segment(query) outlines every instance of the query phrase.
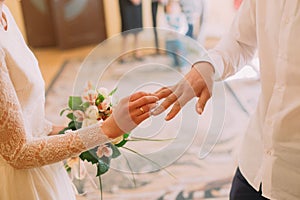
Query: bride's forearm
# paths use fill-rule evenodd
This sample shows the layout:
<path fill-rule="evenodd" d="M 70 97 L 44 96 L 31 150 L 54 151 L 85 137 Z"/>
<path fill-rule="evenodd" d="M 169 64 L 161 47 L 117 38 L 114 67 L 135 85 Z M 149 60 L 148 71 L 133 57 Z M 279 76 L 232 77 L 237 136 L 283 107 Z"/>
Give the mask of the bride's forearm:
<path fill-rule="evenodd" d="M 59 132 L 65 128 L 66 127 L 62 126 L 53 125 L 52 127 L 52 131 L 48 133 L 48 136 L 51 136 L 59 134 Z"/>
<path fill-rule="evenodd" d="M 102 123 L 101 129 L 102 129 L 103 134 L 104 134 L 109 138 L 113 139 L 125 133 L 124 131 L 120 129 L 115 120 L 114 117 L 109 117 L 108 119 L 103 122 Z"/>
<path fill-rule="evenodd" d="M 82 152 L 92 148 L 99 145 L 109 142 L 108 137 L 102 133 L 101 126 L 100 124 L 96 124 L 89 127 L 84 128 L 74 131 L 67 131 L 66 134 L 58 135 L 54 135 L 50 137 L 46 137 L 30 141 L 26 141 L 25 136 L 20 140 L 18 144 L 19 148 L 16 148 L 14 152 L 11 151 L 7 152 L 2 151 L 2 155 L 7 162 L 15 168 L 20 169 L 25 169 L 37 167 L 50 164 L 61 161 L 72 156 L 76 156 Z"/>

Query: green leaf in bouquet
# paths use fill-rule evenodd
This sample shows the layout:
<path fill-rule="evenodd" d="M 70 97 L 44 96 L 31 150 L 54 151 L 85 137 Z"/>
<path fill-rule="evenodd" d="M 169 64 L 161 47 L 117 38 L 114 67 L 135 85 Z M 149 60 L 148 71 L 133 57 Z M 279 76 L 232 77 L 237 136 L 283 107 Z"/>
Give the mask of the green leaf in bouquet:
<path fill-rule="evenodd" d="M 116 147 L 120 147 L 124 146 L 127 142 L 128 141 L 127 138 L 129 137 L 129 133 L 127 133 L 123 135 L 123 140 L 117 144 L 115 144 Z"/>
<path fill-rule="evenodd" d="M 77 131 L 79 129 L 82 128 L 82 122 L 79 122 L 75 121 L 75 127 Z"/>
<path fill-rule="evenodd" d="M 117 90 L 117 88 L 114 88 L 109 94 L 109 96 L 112 96 Z"/>
<path fill-rule="evenodd" d="M 104 160 L 100 159 L 98 160 L 97 169 L 97 175 L 95 176 L 99 176 L 105 174 L 109 169 L 110 167 L 108 162 L 107 164 Z"/>
<path fill-rule="evenodd" d="M 84 161 L 85 160 L 93 164 L 99 163 L 98 162 L 97 156 L 92 153 L 90 153 L 94 150 L 90 150 L 88 151 L 82 152 L 79 157 L 80 157 L 80 159 Z"/>
<path fill-rule="evenodd" d="M 75 120 L 74 114 L 72 113 L 70 113 L 66 115 L 66 117 L 72 120 Z"/>
<path fill-rule="evenodd" d="M 72 168 L 68 165 L 66 164 L 65 163 L 65 168 L 67 172 L 70 172 Z"/>
<path fill-rule="evenodd" d="M 75 110 L 81 110 L 81 108 L 82 100 L 80 96 L 70 96 L 69 98 L 68 105 L 70 109 Z"/>
<path fill-rule="evenodd" d="M 71 109 L 70 108 L 66 108 L 64 109 L 60 112 L 60 116 L 62 116 L 65 111 L 71 111 Z"/>
<path fill-rule="evenodd" d="M 69 130 L 71 128 L 67 127 L 58 132 L 58 134 L 64 134 L 66 130 Z"/>
<path fill-rule="evenodd" d="M 72 130 L 78 130 L 76 128 L 75 121 L 70 121 L 68 125 L 68 128 Z"/>
<path fill-rule="evenodd" d="M 116 158 L 121 155 L 121 153 L 117 147 L 115 145 L 111 144 L 111 148 L 113 152 L 111 157 L 114 158 Z"/>
<path fill-rule="evenodd" d="M 96 104 L 97 106 L 105 100 L 105 98 L 102 94 L 98 94 L 98 96 L 96 100 Z"/>
<path fill-rule="evenodd" d="M 90 103 L 89 102 L 85 102 L 81 104 L 81 108 L 84 110 L 86 110 L 90 105 Z"/>

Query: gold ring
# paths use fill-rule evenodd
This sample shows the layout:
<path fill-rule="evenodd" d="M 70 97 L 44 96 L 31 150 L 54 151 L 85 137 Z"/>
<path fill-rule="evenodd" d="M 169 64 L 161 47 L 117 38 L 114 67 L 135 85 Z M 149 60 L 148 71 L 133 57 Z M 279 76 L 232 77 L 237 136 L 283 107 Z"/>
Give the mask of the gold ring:
<path fill-rule="evenodd" d="M 141 106 L 139 109 L 142 113 L 143 114 L 146 112 L 144 110 Z"/>

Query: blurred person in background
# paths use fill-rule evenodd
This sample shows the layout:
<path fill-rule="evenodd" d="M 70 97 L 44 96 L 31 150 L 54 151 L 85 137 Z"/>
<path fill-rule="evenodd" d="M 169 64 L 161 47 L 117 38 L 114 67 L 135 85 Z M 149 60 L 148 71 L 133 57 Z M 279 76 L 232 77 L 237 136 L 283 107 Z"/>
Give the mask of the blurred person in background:
<path fill-rule="evenodd" d="M 204 34 L 203 32 L 203 28 L 205 15 L 206 5 L 206 1 L 204 0 L 180 0 L 180 4 L 182 8 L 182 11 L 185 15 L 187 19 L 188 25 L 188 30 L 186 34 L 188 36 L 195 39 L 198 39 L 198 37 L 203 36 L 199 34 Z M 203 39 L 201 39 L 201 42 L 203 42 Z"/>
<path fill-rule="evenodd" d="M 126 52 L 126 48 L 128 45 L 128 38 L 129 34 L 133 34 L 134 38 L 134 45 L 133 49 L 137 49 L 139 40 L 138 35 L 142 30 L 143 25 L 142 14 L 142 1 L 140 0 L 119 0 L 119 4 L 121 19 L 121 29 L 123 37 L 122 52 Z M 143 60 L 141 55 L 140 55 L 139 51 L 135 50 L 135 52 L 133 52 L 133 58 L 136 60 L 141 61 Z M 121 57 L 119 61 L 124 64 L 126 55 L 125 55 Z"/>
<path fill-rule="evenodd" d="M 156 51 L 155 53 L 157 54 L 161 53 L 159 51 L 159 43 L 157 31 L 157 13 L 159 5 L 161 5 L 165 6 L 165 4 L 166 4 L 168 0 L 152 0 L 151 10 L 152 12 L 152 22 L 154 30 L 154 39 Z"/>
<path fill-rule="evenodd" d="M 178 37 L 178 34 L 182 34 L 184 35 L 187 33 L 188 29 L 188 24 L 186 18 L 186 17 L 182 12 L 179 2 L 179 1 L 174 0 L 170 0 L 166 3 L 165 8 L 165 28 L 172 31 L 167 35 L 166 42 L 166 49 L 171 56 L 173 60 L 173 67 L 177 68 L 180 72 L 182 67 L 183 67 L 185 63 L 182 57 L 180 56 L 184 56 L 186 52 L 184 46 Z M 172 33 L 172 32 L 176 32 L 177 33 Z"/>

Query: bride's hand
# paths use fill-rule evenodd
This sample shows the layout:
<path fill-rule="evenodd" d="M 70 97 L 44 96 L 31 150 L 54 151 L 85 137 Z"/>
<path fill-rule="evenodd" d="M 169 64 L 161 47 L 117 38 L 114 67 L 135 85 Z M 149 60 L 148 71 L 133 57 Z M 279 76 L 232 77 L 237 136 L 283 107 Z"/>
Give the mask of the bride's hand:
<path fill-rule="evenodd" d="M 102 131 L 110 138 L 115 138 L 124 134 L 125 133 L 129 132 L 133 129 L 139 124 L 146 119 L 151 115 L 151 111 L 157 104 L 155 103 L 159 100 L 156 96 L 143 92 L 138 92 L 128 97 L 123 98 L 119 103 L 114 110 L 112 115 L 103 122 L 102 127 Z"/>

